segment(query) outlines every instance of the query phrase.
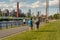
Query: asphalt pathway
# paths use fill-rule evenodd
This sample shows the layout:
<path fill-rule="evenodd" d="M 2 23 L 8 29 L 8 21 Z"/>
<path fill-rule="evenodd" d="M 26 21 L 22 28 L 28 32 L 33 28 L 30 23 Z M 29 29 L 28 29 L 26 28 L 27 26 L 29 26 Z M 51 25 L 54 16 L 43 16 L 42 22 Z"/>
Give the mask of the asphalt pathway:
<path fill-rule="evenodd" d="M 13 28 L 2 30 L 0 30 L 0 40 L 11 35 L 12 35 L 23 32 L 29 30 L 31 30 L 29 26 L 22 26 L 20 27 Z M 36 27 L 35 23 L 33 28 L 35 29 Z"/>
<path fill-rule="evenodd" d="M 1 38 L 2 38 L 15 34 L 20 32 L 27 31 L 29 28 L 27 26 L 23 26 L 21 27 L 13 28 L 4 30 L 0 30 L 0 39 L 1 40 Z"/>

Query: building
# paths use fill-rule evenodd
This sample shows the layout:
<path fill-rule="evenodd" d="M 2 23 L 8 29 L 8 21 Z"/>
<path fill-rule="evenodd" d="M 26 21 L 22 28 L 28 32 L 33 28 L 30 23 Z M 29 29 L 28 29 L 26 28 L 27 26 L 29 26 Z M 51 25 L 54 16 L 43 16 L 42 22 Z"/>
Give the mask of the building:
<path fill-rule="evenodd" d="M 3 12 L 3 16 L 9 16 L 9 10 L 7 9 L 6 8 Z"/>
<path fill-rule="evenodd" d="M 27 14 L 28 17 L 31 17 L 31 10 L 30 8 Z"/>
<path fill-rule="evenodd" d="M 16 12 L 17 14 L 17 11 L 13 10 L 9 13 L 12 15 L 9 16 L 16 17 L 17 17 Z M 18 17 L 20 17 L 22 14 L 22 10 L 20 8 L 18 12 Z"/>
<path fill-rule="evenodd" d="M 19 8 L 19 2 L 17 2 L 17 10 L 16 15 L 18 18 Z"/>
<path fill-rule="evenodd" d="M 9 16 L 16 17 L 16 11 L 14 10 L 12 10 L 10 14 L 11 15 Z"/>
<path fill-rule="evenodd" d="M 22 13 L 22 12 L 21 8 L 20 10 L 19 8 L 18 17 L 20 17 Z"/>
<path fill-rule="evenodd" d="M 0 16 L 2 16 L 2 12 L 0 8 Z"/>
<path fill-rule="evenodd" d="M 38 10 L 37 17 L 41 16 L 40 15 L 39 13 L 40 13 Z"/>

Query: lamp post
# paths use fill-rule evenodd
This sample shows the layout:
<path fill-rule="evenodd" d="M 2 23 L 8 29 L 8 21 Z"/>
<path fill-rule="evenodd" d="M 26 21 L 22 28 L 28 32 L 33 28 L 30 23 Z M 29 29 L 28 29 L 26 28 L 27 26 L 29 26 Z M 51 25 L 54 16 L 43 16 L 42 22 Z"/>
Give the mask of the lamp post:
<path fill-rule="evenodd" d="M 46 22 L 48 22 L 48 16 L 49 4 L 49 0 L 46 0 Z"/>
<path fill-rule="evenodd" d="M 59 1 L 59 14 L 60 12 L 60 0 Z"/>
<path fill-rule="evenodd" d="M 60 18 L 60 0 L 59 1 L 59 20 Z"/>

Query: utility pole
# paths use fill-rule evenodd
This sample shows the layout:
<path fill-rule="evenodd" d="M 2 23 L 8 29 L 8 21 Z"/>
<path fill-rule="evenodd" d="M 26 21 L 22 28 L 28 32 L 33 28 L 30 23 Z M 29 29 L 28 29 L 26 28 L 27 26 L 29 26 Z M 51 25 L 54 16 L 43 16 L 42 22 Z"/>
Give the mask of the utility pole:
<path fill-rule="evenodd" d="M 48 22 L 48 15 L 49 11 L 48 13 L 49 9 L 49 0 L 46 0 L 46 22 Z"/>
<path fill-rule="evenodd" d="M 59 20 L 60 18 L 60 0 L 59 1 Z"/>
<path fill-rule="evenodd" d="M 59 1 L 59 14 L 60 12 L 60 0 Z"/>

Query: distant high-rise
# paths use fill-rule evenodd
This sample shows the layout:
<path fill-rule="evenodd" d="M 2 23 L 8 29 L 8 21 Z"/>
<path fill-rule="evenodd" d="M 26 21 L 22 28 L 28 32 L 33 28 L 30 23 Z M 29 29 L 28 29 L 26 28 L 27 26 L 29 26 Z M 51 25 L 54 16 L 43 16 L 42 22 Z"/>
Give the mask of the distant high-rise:
<path fill-rule="evenodd" d="M 22 12 L 21 8 L 20 10 L 19 8 L 19 14 L 23 13 Z"/>
<path fill-rule="evenodd" d="M 6 8 L 3 12 L 3 16 L 9 16 L 9 10 L 7 9 Z"/>
<path fill-rule="evenodd" d="M 19 8 L 19 2 L 17 2 L 17 11 L 16 15 L 18 18 Z"/>
<path fill-rule="evenodd" d="M 16 17 L 16 13 L 15 9 L 11 11 L 11 15 L 12 17 Z"/>
<path fill-rule="evenodd" d="M 29 9 L 29 11 L 27 15 L 28 15 L 29 18 L 31 15 L 31 9 Z"/>
<path fill-rule="evenodd" d="M 40 14 L 39 15 L 39 10 L 37 16 L 38 18 Z"/>

